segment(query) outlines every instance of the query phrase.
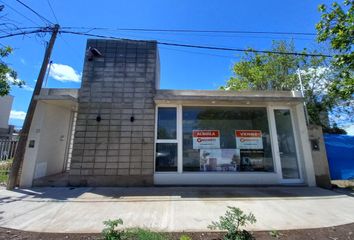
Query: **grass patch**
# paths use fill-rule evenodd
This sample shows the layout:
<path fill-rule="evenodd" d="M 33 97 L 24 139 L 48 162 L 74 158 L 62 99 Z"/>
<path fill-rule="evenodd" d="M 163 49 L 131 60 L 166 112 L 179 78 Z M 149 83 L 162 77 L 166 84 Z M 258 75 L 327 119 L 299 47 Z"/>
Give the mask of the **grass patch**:
<path fill-rule="evenodd" d="M 0 163 L 0 184 L 6 184 L 8 180 L 9 174 L 10 169 L 12 164 L 12 159 L 8 159 L 10 160 L 1 160 Z"/>
<path fill-rule="evenodd" d="M 157 232 L 154 232 L 147 229 L 135 228 L 131 229 L 128 229 L 126 233 L 127 239 L 136 240 L 168 240 L 168 236 L 166 234 Z"/>

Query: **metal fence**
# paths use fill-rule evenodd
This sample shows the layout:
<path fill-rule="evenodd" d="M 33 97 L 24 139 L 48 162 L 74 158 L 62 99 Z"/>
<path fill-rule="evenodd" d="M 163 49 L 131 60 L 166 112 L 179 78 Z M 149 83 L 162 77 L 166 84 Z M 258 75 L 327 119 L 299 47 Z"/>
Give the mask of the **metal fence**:
<path fill-rule="evenodd" d="M 0 186 L 2 185 L 6 185 L 8 178 L 10 170 L 12 164 L 12 160 L 13 158 L 17 147 L 18 141 L 16 140 L 0 139 Z"/>
<path fill-rule="evenodd" d="M 17 147 L 18 141 L 16 140 L 0 139 L 0 160 L 8 160 L 13 158 Z"/>

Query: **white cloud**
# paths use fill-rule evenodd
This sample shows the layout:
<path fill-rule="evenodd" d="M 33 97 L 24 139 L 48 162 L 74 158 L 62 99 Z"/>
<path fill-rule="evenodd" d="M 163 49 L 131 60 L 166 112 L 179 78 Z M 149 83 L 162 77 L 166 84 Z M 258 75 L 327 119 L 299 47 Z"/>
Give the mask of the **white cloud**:
<path fill-rule="evenodd" d="M 26 112 L 22 111 L 11 110 L 10 114 L 10 118 L 13 119 L 24 120 L 26 115 Z"/>
<path fill-rule="evenodd" d="M 34 88 L 28 85 L 24 85 L 20 88 L 25 90 L 28 91 L 33 91 L 34 89 Z"/>
<path fill-rule="evenodd" d="M 354 136 L 354 125 L 351 125 L 349 126 L 343 128 L 347 131 L 348 136 L 349 135 L 350 135 Z"/>
<path fill-rule="evenodd" d="M 24 58 L 20 58 L 20 62 L 24 65 L 26 65 L 26 62 Z"/>
<path fill-rule="evenodd" d="M 8 74 L 6 74 L 7 80 L 10 84 L 15 84 L 13 83 L 21 82 L 22 80 L 18 78 L 15 79 Z M 30 86 L 25 84 L 26 85 L 22 85 L 20 88 L 27 91 L 33 91 L 34 89 L 34 88 Z"/>
<path fill-rule="evenodd" d="M 81 80 L 81 74 L 74 70 L 71 66 L 62 64 L 58 64 L 54 63 L 51 66 L 50 73 L 50 77 L 62 82 L 80 82 Z"/>
<path fill-rule="evenodd" d="M 11 76 L 10 75 L 9 73 L 6 73 L 6 77 L 9 84 L 13 84 L 17 82 L 20 82 L 21 80 L 19 78 L 15 79 Z"/>

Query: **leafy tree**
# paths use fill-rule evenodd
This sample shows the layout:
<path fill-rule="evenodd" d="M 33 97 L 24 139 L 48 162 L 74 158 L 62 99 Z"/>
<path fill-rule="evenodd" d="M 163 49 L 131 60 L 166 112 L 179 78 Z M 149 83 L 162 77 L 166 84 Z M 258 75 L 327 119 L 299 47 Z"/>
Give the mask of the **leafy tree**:
<path fill-rule="evenodd" d="M 24 82 L 20 80 L 17 79 L 17 73 L 8 66 L 3 60 L 5 58 L 12 52 L 12 48 L 10 47 L 3 47 L 5 48 L 0 48 L 0 96 L 3 96 L 9 94 L 10 89 L 10 85 L 16 85 L 20 87 L 24 84 Z"/>
<path fill-rule="evenodd" d="M 334 67 L 336 67 L 340 73 L 338 77 L 332 85 L 329 93 L 339 96 L 344 99 L 349 99 L 353 98 L 354 90 L 354 75 L 353 77 L 354 62 L 354 0 L 345 0 L 342 5 L 334 1 L 330 7 L 323 4 L 319 5 L 319 10 L 322 14 L 321 19 L 317 24 L 316 27 L 318 35 L 317 38 L 319 42 L 329 42 L 331 47 L 335 51 L 335 56 L 332 63 Z"/>
<path fill-rule="evenodd" d="M 246 52 L 239 62 L 235 63 L 233 67 L 233 75 L 227 82 L 225 86 L 220 87 L 220 89 L 229 90 L 242 90 L 246 89 L 257 90 L 300 90 L 299 78 L 298 74 L 300 73 L 302 80 L 305 100 L 307 104 L 307 108 L 310 122 L 316 124 L 329 128 L 328 113 L 334 110 L 339 114 L 353 109 L 348 108 L 347 104 L 349 100 L 336 92 L 331 92 L 335 83 L 339 73 L 332 67 L 324 56 L 314 56 L 294 55 L 271 53 L 255 53 L 250 50 L 250 52 Z M 293 42 L 279 41 L 273 41 L 272 52 L 295 52 L 295 47 Z M 331 113 L 332 121 L 337 117 Z M 302 53 L 308 53 L 305 49 Z M 315 50 L 313 54 L 319 54 Z M 347 113 L 345 116 L 351 117 Z"/>
<path fill-rule="evenodd" d="M 17 73 L 13 70 L 4 62 L 4 58 L 8 57 L 12 52 L 13 50 L 11 47 L 7 46 L 2 46 L 4 47 L 0 47 L 0 97 L 9 94 L 11 85 L 16 85 L 20 87 L 25 84 L 24 81 L 18 80 L 17 77 Z M 9 22 L 4 21 L 3 17 L 5 17 L 1 14 L 0 19 L 2 22 L 1 26 L 5 28 L 5 31 L 9 26 L 13 27 L 17 26 Z M 4 8 L 4 5 L 0 5 L 0 12 L 2 12 Z"/>

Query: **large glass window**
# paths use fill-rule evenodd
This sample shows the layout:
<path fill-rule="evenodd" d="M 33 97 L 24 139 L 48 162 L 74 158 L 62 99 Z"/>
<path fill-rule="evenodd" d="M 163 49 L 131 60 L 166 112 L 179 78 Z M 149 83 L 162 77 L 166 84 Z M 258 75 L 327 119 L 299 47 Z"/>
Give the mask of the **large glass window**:
<path fill-rule="evenodd" d="M 272 172 L 274 171 L 266 108 L 226 107 L 183 107 L 183 171 L 188 172 Z"/>
<path fill-rule="evenodd" d="M 296 179 L 300 178 L 297 158 L 295 141 L 293 132 L 293 128 L 291 120 L 290 110 L 286 109 L 276 109 L 274 111 L 276 127 L 278 141 L 280 158 L 281 162 L 282 170 L 282 175 L 284 179 Z"/>
<path fill-rule="evenodd" d="M 156 152 L 155 154 L 156 158 L 155 163 L 155 170 L 158 172 L 173 172 L 177 171 L 177 113 L 177 109 L 174 107 L 158 107 L 157 131 Z"/>
<path fill-rule="evenodd" d="M 176 139 L 176 128 L 177 130 L 176 121 L 176 108 L 171 107 L 167 107 L 165 108 L 158 108 L 158 121 L 157 138 L 160 139 Z"/>

